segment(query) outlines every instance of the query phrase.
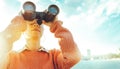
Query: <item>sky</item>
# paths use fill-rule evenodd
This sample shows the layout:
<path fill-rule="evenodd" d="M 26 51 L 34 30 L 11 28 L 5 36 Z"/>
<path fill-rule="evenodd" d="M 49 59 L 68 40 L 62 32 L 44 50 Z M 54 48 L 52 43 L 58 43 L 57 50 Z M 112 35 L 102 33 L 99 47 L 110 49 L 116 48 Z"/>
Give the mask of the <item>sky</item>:
<path fill-rule="evenodd" d="M 59 8 L 60 9 L 60 13 L 58 15 L 58 19 L 63 21 L 63 26 L 69 29 L 73 35 L 75 41 L 79 48 L 81 52 L 81 54 L 86 55 L 87 53 L 87 51 L 85 50 L 89 49 L 91 50 L 91 54 L 94 55 L 104 54 L 111 53 L 118 53 L 118 48 L 120 48 L 120 9 L 120 0 L 46 0 L 28 0 L 33 2 L 36 4 L 36 11 L 40 11 L 41 12 L 48 8 L 48 6 L 52 4 L 56 4 Z M 0 31 L 3 31 L 7 26 L 10 22 L 12 18 L 18 14 L 22 8 L 22 4 L 27 0 L 0 0 L 0 9 L 1 9 L 0 13 L 1 17 L 0 24 Z M 42 39 L 42 45 L 50 49 L 56 47 L 54 48 L 59 48 L 58 42 L 56 38 L 54 38 L 54 34 L 52 34 L 50 33 L 48 28 L 46 27 L 45 26 L 45 30 L 44 34 L 45 34 Z M 16 46 L 13 48 L 17 49 L 18 48 L 22 48 L 24 41 L 23 36 L 22 36 L 20 40 L 14 44 Z M 17 46 L 18 44 L 22 46 Z M 20 41 L 21 39 L 22 43 Z"/>

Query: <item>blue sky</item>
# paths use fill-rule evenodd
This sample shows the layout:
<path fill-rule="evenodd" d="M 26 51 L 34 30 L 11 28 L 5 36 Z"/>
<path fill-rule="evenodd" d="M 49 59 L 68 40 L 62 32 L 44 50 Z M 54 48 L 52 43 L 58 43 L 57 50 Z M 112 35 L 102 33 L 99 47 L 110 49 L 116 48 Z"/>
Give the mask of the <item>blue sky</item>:
<path fill-rule="evenodd" d="M 29 1 L 34 1 L 35 5 L 36 3 L 37 11 L 42 11 L 46 9 L 50 4 L 54 4 L 58 5 L 60 9 L 60 14 L 59 12 L 58 18 L 64 22 L 63 26 L 67 27 L 72 33 L 74 38 L 80 49 L 82 54 L 84 54 L 86 53 L 86 49 L 91 49 L 92 53 L 95 54 L 100 54 L 112 52 L 117 52 L 117 49 L 120 48 L 120 11 L 120 0 L 46 0 L 31 0 Z M 10 21 L 14 16 L 18 14 L 21 9 L 21 6 L 24 1 L 27 1 L 25 0 L 0 0 L 1 6 L 0 5 L 1 12 L 0 10 L 0 15 L 2 15 L 1 22 L 0 20 L 0 24 L 1 32 L 10 22 Z M 48 36 L 47 34 L 44 38 L 43 45 L 48 45 L 44 43 L 50 43 L 52 47 L 52 45 L 57 45 L 56 40 L 51 37 L 53 35 Z M 54 42 L 53 43 L 46 40 L 48 39 L 46 38 L 53 39 Z M 47 29 L 46 31 L 48 32 Z"/>

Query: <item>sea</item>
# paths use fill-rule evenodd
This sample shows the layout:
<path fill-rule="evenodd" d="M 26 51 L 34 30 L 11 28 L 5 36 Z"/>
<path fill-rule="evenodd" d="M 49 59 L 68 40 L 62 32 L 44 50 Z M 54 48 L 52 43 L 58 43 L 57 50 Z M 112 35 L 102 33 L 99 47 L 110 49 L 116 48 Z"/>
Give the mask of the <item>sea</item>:
<path fill-rule="evenodd" d="M 111 60 L 82 60 L 71 68 L 72 69 L 120 69 L 120 58 L 119 60 L 113 59 Z"/>

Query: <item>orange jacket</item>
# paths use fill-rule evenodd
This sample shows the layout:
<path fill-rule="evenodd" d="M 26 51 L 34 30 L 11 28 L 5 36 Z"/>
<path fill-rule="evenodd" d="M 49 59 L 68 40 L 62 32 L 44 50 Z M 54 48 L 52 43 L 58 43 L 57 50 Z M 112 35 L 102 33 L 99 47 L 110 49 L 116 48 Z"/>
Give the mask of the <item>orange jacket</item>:
<path fill-rule="evenodd" d="M 55 34 L 55 37 L 60 38 L 62 39 L 59 42 L 61 50 L 60 51 L 55 49 L 48 51 L 50 52 L 42 51 L 33 51 L 27 50 L 25 49 L 24 51 L 17 53 L 19 52 L 10 52 L 8 56 L 9 56 L 7 60 L 8 60 L 7 67 L 7 69 L 69 69 L 74 65 L 80 60 L 80 53 L 76 45 L 70 32 L 65 28 L 63 28 L 59 22 L 59 21 L 55 23 L 50 27 L 50 31 Z"/>

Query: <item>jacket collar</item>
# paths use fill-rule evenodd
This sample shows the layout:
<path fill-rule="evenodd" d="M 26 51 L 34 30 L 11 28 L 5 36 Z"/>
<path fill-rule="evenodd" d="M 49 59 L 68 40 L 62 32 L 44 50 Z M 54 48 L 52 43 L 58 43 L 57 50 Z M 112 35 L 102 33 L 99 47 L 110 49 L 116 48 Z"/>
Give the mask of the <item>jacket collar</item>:
<path fill-rule="evenodd" d="M 37 50 L 40 52 L 44 52 L 49 53 L 49 51 L 43 47 L 41 47 Z M 29 49 L 27 48 L 26 44 L 23 49 L 19 50 L 19 52 L 21 52 Z"/>

